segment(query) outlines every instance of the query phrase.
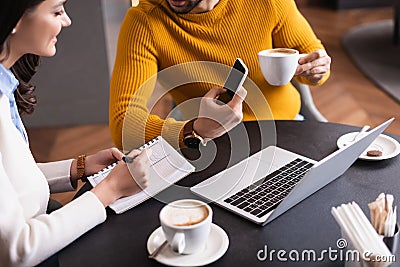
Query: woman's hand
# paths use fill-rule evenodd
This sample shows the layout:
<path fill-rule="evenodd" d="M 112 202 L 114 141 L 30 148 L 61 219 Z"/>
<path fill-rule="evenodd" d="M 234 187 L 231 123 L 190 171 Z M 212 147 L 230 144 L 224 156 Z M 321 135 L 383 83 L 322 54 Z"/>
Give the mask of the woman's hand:
<path fill-rule="evenodd" d="M 312 84 L 317 84 L 328 72 L 330 70 L 331 58 L 326 52 L 327 51 L 320 49 L 322 50 L 317 50 L 299 59 L 299 64 L 300 64 L 297 68 L 295 75 L 303 76 Z"/>
<path fill-rule="evenodd" d="M 103 150 L 102 150 L 96 153 L 97 154 L 90 155 L 86 157 L 85 166 L 85 175 L 88 176 L 98 172 L 114 162 L 122 160 L 122 156 L 123 158 L 124 154 L 116 148 L 115 147 Z"/>
<path fill-rule="evenodd" d="M 139 192 L 147 187 L 150 164 L 149 158 L 152 150 L 146 149 L 141 151 L 137 150 L 132 151 L 128 156 L 135 157 L 134 162 L 127 164 L 120 160 L 118 163 L 104 180 L 94 188 L 91 190 L 99 199 L 105 207 L 112 203 L 114 201 L 122 197 L 133 195 Z"/>
<path fill-rule="evenodd" d="M 92 155 L 86 156 L 85 163 L 85 176 L 89 176 L 103 169 L 109 165 L 117 161 L 121 160 L 124 154 L 116 148 L 110 148 L 108 149 L 102 150 Z M 70 169 L 70 179 L 72 184 L 76 186 L 78 178 L 77 171 L 77 161 L 75 158 L 72 162 Z"/>

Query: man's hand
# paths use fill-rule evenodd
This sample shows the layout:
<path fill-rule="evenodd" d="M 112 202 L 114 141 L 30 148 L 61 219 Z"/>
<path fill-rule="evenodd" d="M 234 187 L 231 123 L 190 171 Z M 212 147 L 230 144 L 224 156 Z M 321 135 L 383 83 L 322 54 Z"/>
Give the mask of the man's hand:
<path fill-rule="evenodd" d="M 303 76 L 312 84 L 317 84 L 325 75 L 330 70 L 331 58 L 332 57 L 328 56 L 325 50 L 317 50 L 299 59 L 299 64 L 300 64 L 297 68 L 295 75 Z"/>
<path fill-rule="evenodd" d="M 242 121 L 243 118 L 242 107 L 243 102 L 248 92 L 243 88 L 239 89 L 237 93 L 233 97 L 231 101 L 224 105 L 217 104 L 217 100 L 220 95 L 226 92 L 226 89 L 218 87 L 213 87 L 201 100 L 198 119 L 194 123 L 193 127 L 196 132 L 197 133 L 204 138 L 212 139 L 220 136 L 229 131 Z"/>

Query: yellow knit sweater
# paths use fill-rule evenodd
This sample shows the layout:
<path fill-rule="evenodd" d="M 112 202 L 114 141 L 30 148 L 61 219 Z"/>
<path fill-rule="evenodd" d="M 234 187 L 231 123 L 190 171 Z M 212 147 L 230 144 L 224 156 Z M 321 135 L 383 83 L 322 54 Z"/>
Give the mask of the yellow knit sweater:
<path fill-rule="evenodd" d="M 290 84 L 278 87 L 271 86 L 264 80 L 259 66 L 257 53 L 262 50 L 277 47 L 287 47 L 296 49 L 303 53 L 309 53 L 323 47 L 304 18 L 297 9 L 293 0 L 220 0 L 213 10 L 199 14 L 177 14 L 170 10 L 166 0 L 141 0 L 139 6 L 129 9 L 122 25 L 120 33 L 116 59 L 111 81 L 110 102 L 110 130 L 116 146 L 125 150 L 134 148 L 156 136 L 161 134 L 171 143 L 176 146 L 180 143 L 181 130 L 185 122 L 172 119 L 162 120 L 157 116 L 150 114 L 148 101 L 153 91 L 157 72 L 181 63 L 199 61 L 207 61 L 216 62 L 231 66 L 237 57 L 242 58 L 249 70 L 248 78 L 244 84 L 248 94 L 243 110 L 244 120 L 265 119 L 293 119 L 300 110 L 300 97 L 295 88 Z M 207 80 L 208 83 L 194 83 L 177 87 L 170 92 L 178 106 L 193 98 L 200 98 L 211 88 L 210 83 L 222 85 L 220 80 L 213 81 Z M 198 103 L 186 105 L 192 107 L 192 112 L 197 113 Z M 171 74 L 171 82 L 181 77 Z M 188 115 L 184 111 L 185 119 L 191 119 L 194 114 Z M 255 93 L 259 89 L 262 97 L 265 102 L 260 102 L 260 94 Z M 320 83 L 327 79 L 328 74 Z M 300 79 L 304 84 L 307 80 Z"/>

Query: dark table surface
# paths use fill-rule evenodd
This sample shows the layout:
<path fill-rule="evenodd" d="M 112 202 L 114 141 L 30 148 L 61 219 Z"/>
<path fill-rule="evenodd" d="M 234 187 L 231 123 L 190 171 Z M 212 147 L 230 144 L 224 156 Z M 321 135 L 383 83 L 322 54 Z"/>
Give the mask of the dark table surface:
<path fill-rule="evenodd" d="M 270 223 L 263 227 L 246 220 L 211 203 L 214 213 L 213 222 L 225 230 L 229 238 L 229 247 L 225 255 L 209 266 L 344 266 L 344 261 L 341 261 L 339 252 L 321 257 L 324 261 L 303 262 L 279 262 L 275 254 L 272 260 L 259 261 L 256 253 L 267 246 L 269 250 L 284 250 L 288 253 L 293 250 L 300 252 L 307 250 L 315 250 L 318 258 L 323 250 L 338 250 L 337 241 L 341 236 L 339 227 L 330 212 L 331 207 L 352 201 L 357 202 L 369 218 L 367 203 L 373 201 L 381 192 L 390 193 L 395 196 L 395 205 L 400 194 L 400 156 L 387 160 L 370 162 L 358 160 L 340 177 L 300 203 Z M 99 266 L 121 267 L 128 266 L 163 266 L 155 260 L 149 260 L 146 246 L 148 237 L 159 225 L 158 214 L 165 203 L 156 199 L 150 199 L 144 203 L 120 215 L 116 215 L 109 211 L 106 222 L 93 229 L 78 239 L 59 253 L 60 267 Z M 276 121 L 276 134 L 273 122 L 265 121 L 263 122 L 245 122 L 244 128 L 248 134 L 242 142 L 230 144 L 230 138 L 226 135 L 215 140 L 218 151 L 212 164 L 205 169 L 192 174 L 178 183 L 182 186 L 191 186 L 245 157 L 245 153 L 236 152 L 230 155 L 230 147 L 239 147 L 249 145 L 250 155 L 267 146 L 276 139 L 278 146 L 319 161 L 337 149 L 335 140 L 343 134 L 353 131 L 358 131 L 360 127 L 329 123 L 323 123 L 308 121 Z M 173 192 L 175 199 L 186 197 L 198 198 L 187 191 Z M 197 153 L 190 150 L 184 150 L 183 154 L 193 160 Z M 160 194 L 168 194 L 171 187 Z M 391 135 L 399 141 L 400 137 Z M 397 262 L 391 266 L 398 266 Z M 242 151 L 240 148 L 233 151 Z M 400 254 L 396 252 L 397 259 Z M 337 259 L 332 261 L 335 255 Z"/>
<path fill-rule="evenodd" d="M 394 6 L 394 10 L 393 15 L 394 13 L 394 20 L 393 18 L 394 24 L 394 28 L 393 26 L 394 31 L 393 36 L 393 41 L 395 45 L 397 45 L 399 44 L 400 34 L 400 0 L 393 0 Z"/>

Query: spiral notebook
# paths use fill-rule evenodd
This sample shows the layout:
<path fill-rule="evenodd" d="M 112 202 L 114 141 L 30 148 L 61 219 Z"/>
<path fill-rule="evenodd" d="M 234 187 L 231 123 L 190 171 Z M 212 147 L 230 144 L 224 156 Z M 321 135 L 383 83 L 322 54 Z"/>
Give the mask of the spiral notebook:
<path fill-rule="evenodd" d="M 132 196 L 120 198 L 108 206 L 118 214 L 122 213 L 134 207 L 155 195 L 193 172 L 196 169 L 164 139 L 160 135 L 142 146 L 137 149 L 142 150 L 146 148 L 150 148 L 152 152 L 150 159 L 150 166 L 151 164 L 149 175 L 148 187 L 142 191 Z M 94 187 L 102 181 L 116 165 L 118 163 L 114 163 L 95 174 L 87 177 L 92 186 Z"/>

